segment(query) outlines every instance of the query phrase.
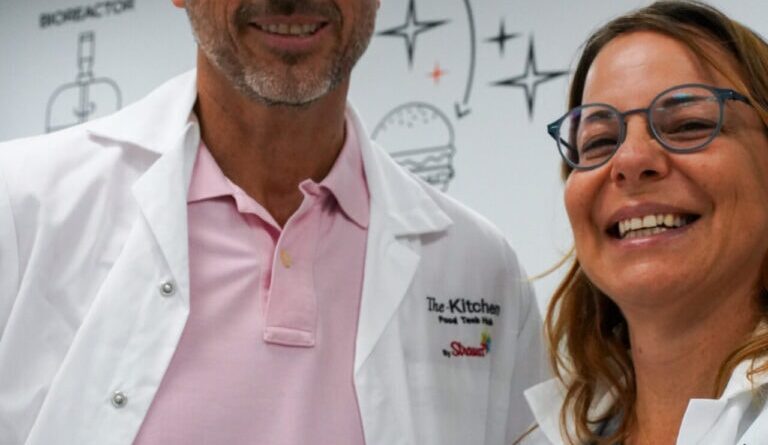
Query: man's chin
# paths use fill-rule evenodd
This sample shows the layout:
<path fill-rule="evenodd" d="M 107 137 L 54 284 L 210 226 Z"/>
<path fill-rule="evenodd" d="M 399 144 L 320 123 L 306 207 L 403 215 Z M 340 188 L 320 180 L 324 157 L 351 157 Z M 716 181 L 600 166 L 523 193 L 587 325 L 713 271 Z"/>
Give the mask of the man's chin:
<path fill-rule="evenodd" d="M 248 97 L 262 104 L 269 106 L 295 107 L 299 108 L 306 107 L 316 102 L 334 90 L 340 84 L 329 78 L 302 83 L 298 82 L 285 83 L 285 79 L 266 78 L 262 75 L 258 75 L 246 77 L 238 89 Z"/>

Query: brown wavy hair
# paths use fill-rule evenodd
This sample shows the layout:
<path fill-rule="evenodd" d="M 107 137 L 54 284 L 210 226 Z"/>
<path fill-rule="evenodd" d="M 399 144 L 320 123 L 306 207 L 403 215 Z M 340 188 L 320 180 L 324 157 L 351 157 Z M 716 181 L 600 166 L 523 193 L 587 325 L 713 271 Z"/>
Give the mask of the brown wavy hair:
<path fill-rule="evenodd" d="M 556 376 L 567 389 L 561 416 L 561 427 L 568 440 L 606 445 L 625 441 L 635 419 L 636 381 L 630 351 L 629 337 L 625 318 L 617 305 L 590 281 L 579 265 L 578 258 L 574 258 L 572 266 L 556 291 L 548 309 L 545 322 L 546 333 L 550 348 L 550 361 Z M 660 1 L 612 20 L 593 33 L 586 43 L 576 67 L 569 94 L 569 109 L 581 105 L 587 73 L 597 55 L 606 44 L 618 36 L 637 31 L 652 31 L 671 37 L 685 44 L 703 61 L 719 71 L 734 84 L 739 91 L 748 97 L 764 123 L 768 124 L 768 45 L 759 35 L 710 6 L 697 1 Z M 762 332 L 747 340 L 729 355 L 720 367 L 713 395 L 721 394 L 735 366 L 745 360 L 753 360 L 768 353 L 768 332 Z M 735 65 L 736 78 L 725 70 L 717 69 L 723 62 L 715 60 L 710 51 L 713 44 L 730 56 Z M 605 412 L 589 416 L 597 397 L 607 390 L 615 396 L 615 403 Z M 608 437 L 600 437 L 593 431 L 596 426 L 617 416 L 622 419 L 619 428 Z M 764 319 L 768 319 L 768 295 L 764 290 L 756 289 Z M 768 288 L 768 259 L 763 264 L 763 289 Z M 751 366 L 749 377 L 768 370 L 767 366 Z M 572 170 L 563 163 L 562 176 L 566 179 Z M 574 431 L 565 427 L 570 421 L 575 423 Z"/>

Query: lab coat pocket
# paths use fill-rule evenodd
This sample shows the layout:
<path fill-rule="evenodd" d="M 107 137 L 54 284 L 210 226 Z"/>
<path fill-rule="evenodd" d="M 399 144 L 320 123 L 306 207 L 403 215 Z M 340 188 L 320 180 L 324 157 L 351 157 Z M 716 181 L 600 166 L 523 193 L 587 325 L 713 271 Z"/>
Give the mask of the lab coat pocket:
<path fill-rule="evenodd" d="M 454 356 L 433 362 L 412 363 L 407 365 L 407 377 L 413 413 L 415 419 L 417 444 L 484 444 L 486 411 L 488 407 L 490 365 L 486 358 L 478 356 Z"/>

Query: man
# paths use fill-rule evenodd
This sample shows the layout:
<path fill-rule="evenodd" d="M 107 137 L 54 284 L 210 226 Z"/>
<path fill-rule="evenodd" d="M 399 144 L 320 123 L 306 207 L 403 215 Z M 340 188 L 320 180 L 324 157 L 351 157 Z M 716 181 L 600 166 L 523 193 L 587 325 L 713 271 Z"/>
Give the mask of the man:
<path fill-rule="evenodd" d="M 187 10 L 199 45 L 197 70 L 169 82 L 146 98 L 112 116 L 50 135 L 0 145 L 0 444 L 368 444 L 507 444 L 532 421 L 521 392 L 541 379 L 540 322 L 531 290 L 503 237 L 485 221 L 401 170 L 370 140 L 346 100 L 351 68 L 367 46 L 374 27 L 377 0 L 172 0 Z"/>

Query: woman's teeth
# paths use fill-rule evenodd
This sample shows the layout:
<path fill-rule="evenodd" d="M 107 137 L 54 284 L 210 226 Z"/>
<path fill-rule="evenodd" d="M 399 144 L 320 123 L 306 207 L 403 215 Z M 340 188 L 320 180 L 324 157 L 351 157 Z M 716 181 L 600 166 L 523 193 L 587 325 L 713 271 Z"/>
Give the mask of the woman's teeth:
<path fill-rule="evenodd" d="M 634 238 L 653 235 L 663 232 L 671 228 L 678 228 L 688 223 L 685 216 L 673 214 L 657 214 L 655 215 L 647 215 L 641 218 L 637 217 L 624 220 L 618 223 L 618 234 L 621 239 L 628 238 Z"/>
<path fill-rule="evenodd" d="M 280 35 L 301 37 L 308 36 L 315 33 L 319 29 L 320 25 L 316 24 L 270 24 L 268 25 L 257 25 L 259 29 L 268 33 Z"/>

